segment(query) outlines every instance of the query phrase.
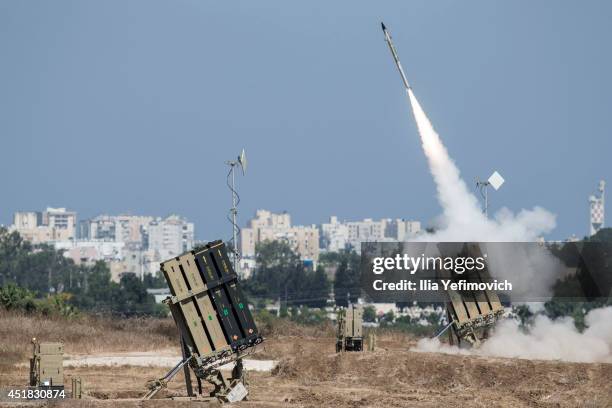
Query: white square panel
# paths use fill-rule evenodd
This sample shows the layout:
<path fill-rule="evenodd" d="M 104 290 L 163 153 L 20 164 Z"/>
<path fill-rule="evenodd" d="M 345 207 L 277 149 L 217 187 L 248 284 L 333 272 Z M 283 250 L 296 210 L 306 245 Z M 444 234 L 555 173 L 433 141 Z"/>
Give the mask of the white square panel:
<path fill-rule="evenodd" d="M 491 186 L 496 190 L 497 190 L 503 185 L 505 181 L 503 177 L 496 171 L 489 177 L 488 181 Z"/>

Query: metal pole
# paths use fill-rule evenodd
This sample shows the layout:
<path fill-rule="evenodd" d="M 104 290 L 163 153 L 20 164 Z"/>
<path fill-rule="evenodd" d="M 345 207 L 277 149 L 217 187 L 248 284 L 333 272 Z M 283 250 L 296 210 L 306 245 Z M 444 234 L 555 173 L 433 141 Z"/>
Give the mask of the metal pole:
<path fill-rule="evenodd" d="M 452 329 L 451 331 L 448 331 L 449 337 L 449 345 L 454 345 L 453 333 Z M 447 320 L 450 322 L 454 321 L 453 320 L 450 311 L 447 306 L 446 313 L 447 311 Z"/>
<path fill-rule="evenodd" d="M 484 183 L 485 197 L 485 215 L 488 219 L 488 181 L 485 185 Z"/>
<path fill-rule="evenodd" d="M 449 321 L 451 322 L 447 324 L 435 337 L 436 338 L 438 338 L 443 334 L 451 327 L 454 322 L 455 321 Z"/>
<path fill-rule="evenodd" d="M 601 228 L 604 228 L 605 224 L 605 181 L 603 180 L 600 181 L 601 201 L 601 207 L 604 215 L 602 219 L 602 223 Z"/>
<path fill-rule="evenodd" d="M 484 200 L 483 212 L 488 219 L 488 187 L 490 183 L 487 181 L 479 181 L 478 178 L 476 182 L 477 189 L 478 189 L 480 194 Z"/>
<path fill-rule="evenodd" d="M 233 261 L 234 271 L 238 272 L 237 263 L 238 259 L 237 238 L 237 219 L 236 221 L 237 215 L 236 199 L 235 184 L 235 164 L 232 164 L 231 168 L 232 178 L 232 218 L 233 240 L 233 250 L 234 254 Z"/>

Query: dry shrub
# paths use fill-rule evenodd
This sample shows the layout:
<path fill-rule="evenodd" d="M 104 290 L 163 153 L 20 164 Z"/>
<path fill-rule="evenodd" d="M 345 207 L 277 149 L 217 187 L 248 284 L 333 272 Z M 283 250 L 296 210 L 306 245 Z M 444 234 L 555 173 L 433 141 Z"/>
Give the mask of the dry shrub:
<path fill-rule="evenodd" d="M 66 354 L 85 354 L 97 352 L 149 351 L 175 347 L 178 343 L 178 333 L 173 321 L 168 318 L 138 318 L 116 319 L 84 315 L 73 318 L 66 318 L 59 316 L 48 316 L 30 315 L 19 312 L 0 311 L 0 365 L 11 365 L 20 360 L 24 362 L 31 352 L 31 339 L 35 337 L 43 341 L 62 341 L 65 345 Z"/>
<path fill-rule="evenodd" d="M 294 361 L 290 360 L 292 359 L 282 358 L 278 363 L 272 370 L 271 373 L 273 376 L 277 376 L 287 378 L 297 378 L 299 373 L 295 366 Z"/>
<path fill-rule="evenodd" d="M 298 379 L 304 384 L 309 384 L 315 381 L 330 381 L 335 379 L 344 372 L 347 365 L 349 356 L 342 354 L 326 354 L 318 352 L 313 352 L 305 353 L 301 350 L 296 350 L 295 355 L 291 358 L 285 358 L 280 360 L 276 368 L 272 371 L 272 375 L 292 379 Z"/>
<path fill-rule="evenodd" d="M 331 323 L 328 322 L 317 325 L 308 326 L 304 325 L 300 325 L 287 319 L 275 319 L 268 329 L 268 335 L 273 337 L 280 336 L 314 337 L 325 337 L 334 336 L 335 331 Z"/>

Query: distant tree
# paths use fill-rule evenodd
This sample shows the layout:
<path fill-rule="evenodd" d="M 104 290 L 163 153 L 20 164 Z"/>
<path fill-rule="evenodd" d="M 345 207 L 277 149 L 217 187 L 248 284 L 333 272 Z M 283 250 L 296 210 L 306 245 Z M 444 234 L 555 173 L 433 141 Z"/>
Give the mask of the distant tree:
<path fill-rule="evenodd" d="M 299 273 L 302 269 L 301 262 L 298 256 L 294 253 L 289 244 L 283 241 L 265 241 L 256 245 L 256 260 L 257 266 L 252 275 L 246 282 L 245 286 L 251 296 L 262 297 L 272 299 L 285 299 L 285 294 L 289 295 L 290 291 L 292 296 L 294 295 L 293 290 L 295 286 L 295 282 L 301 280 Z"/>
<path fill-rule="evenodd" d="M 107 265 L 103 261 L 98 261 L 92 266 L 84 270 L 82 274 L 82 284 L 79 288 L 74 290 L 74 294 L 73 303 L 82 309 L 91 310 L 95 309 L 100 312 L 108 311 L 110 307 L 109 305 L 112 301 L 113 285 L 117 285 L 111 281 L 111 274 Z"/>
<path fill-rule="evenodd" d="M 331 288 L 331 284 L 323 268 L 320 265 L 315 272 L 311 272 L 308 277 L 307 294 L 308 300 L 304 304 L 310 307 L 317 308 L 322 308 L 326 306 Z"/>
<path fill-rule="evenodd" d="M 163 288 L 167 288 L 168 286 L 166 280 L 161 271 L 157 271 L 157 272 L 153 274 L 145 273 L 143 279 L 143 283 L 146 288 L 154 288 L 158 289 Z"/>
<path fill-rule="evenodd" d="M 111 275 L 107 264 L 101 261 L 92 266 L 78 265 L 63 255 L 63 251 L 56 250 L 50 245 L 33 245 L 26 241 L 16 232 L 9 233 L 5 228 L 0 228 L 0 283 L 3 289 L 12 286 L 2 294 L 8 304 L 14 304 L 14 297 L 22 297 L 25 303 L 19 309 L 38 308 L 41 312 L 72 314 L 74 305 L 85 310 L 93 310 L 101 312 L 138 313 L 157 313 L 159 309 L 155 304 L 153 297 L 146 294 L 146 287 L 135 275 L 127 276 L 118 284 L 111 281 Z"/>
<path fill-rule="evenodd" d="M 126 273 L 121 276 L 119 284 L 113 288 L 116 305 L 115 303 L 114 308 L 119 313 L 131 315 L 132 314 L 149 314 L 153 312 L 154 298 L 146 292 L 146 288 L 142 281 L 133 273 Z"/>
<path fill-rule="evenodd" d="M 67 258 L 59 251 L 48 245 L 40 245 L 34 246 L 24 240 L 16 231 L 9 233 L 5 228 L 0 228 L 0 284 L 14 283 L 20 286 L 40 293 L 55 292 L 61 292 L 70 286 L 73 277 L 77 276 L 79 269 L 72 260 Z"/>
<path fill-rule="evenodd" d="M 320 266 L 327 267 L 331 267 L 338 266 L 338 265 L 341 261 L 343 256 L 341 252 L 331 252 L 327 251 L 329 252 L 324 252 L 320 254 L 318 262 Z"/>
<path fill-rule="evenodd" d="M 111 298 L 113 287 L 113 283 L 111 280 L 111 275 L 110 270 L 107 264 L 99 260 L 88 272 L 86 277 L 85 290 L 87 297 L 95 302 L 104 302 Z"/>
<path fill-rule="evenodd" d="M 322 323 L 327 320 L 327 316 L 324 310 L 320 310 L 316 311 L 308 308 L 308 306 L 302 306 L 298 309 L 296 308 L 292 309 L 292 313 L 291 320 L 299 324 L 308 325 L 317 325 Z"/>
<path fill-rule="evenodd" d="M 597 233 L 590 237 L 585 237 L 584 241 L 599 242 L 612 242 L 612 228 L 601 228 Z"/>
<path fill-rule="evenodd" d="M 377 315 L 376 314 L 376 310 L 374 306 L 369 305 L 364 307 L 363 312 L 363 321 L 366 322 L 375 322 L 376 320 Z"/>
<path fill-rule="evenodd" d="M 381 318 L 381 323 L 383 323 L 383 325 L 392 325 L 395 319 L 395 315 L 393 311 L 394 310 L 389 310 L 388 312 L 384 314 Z"/>
<path fill-rule="evenodd" d="M 34 292 L 28 290 L 20 287 L 12 283 L 10 283 L 0 288 L 0 305 L 7 310 L 22 310 L 27 312 L 32 311 L 36 308 L 34 300 L 35 296 Z"/>
<path fill-rule="evenodd" d="M 338 258 L 339 264 L 336 270 L 334 281 L 334 294 L 336 305 L 340 306 L 347 307 L 349 302 L 354 303 L 357 301 L 361 292 L 360 275 L 360 256 L 353 251 L 342 251 L 338 253 Z"/>
<path fill-rule="evenodd" d="M 525 326 L 530 324 L 533 320 L 534 315 L 531 311 L 527 305 L 516 305 L 518 306 L 513 306 L 513 311 L 519 318 L 522 326 Z"/>
<path fill-rule="evenodd" d="M 287 242 L 281 241 L 266 241 L 256 245 L 256 260 L 257 266 L 252 275 L 245 283 L 246 290 L 251 297 L 273 300 L 280 299 L 282 305 L 294 306 L 307 305 L 311 307 L 325 307 L 331 285 L 322 267 L 313 271 L 302 262 L 299 257 L 291 248 Z"/>

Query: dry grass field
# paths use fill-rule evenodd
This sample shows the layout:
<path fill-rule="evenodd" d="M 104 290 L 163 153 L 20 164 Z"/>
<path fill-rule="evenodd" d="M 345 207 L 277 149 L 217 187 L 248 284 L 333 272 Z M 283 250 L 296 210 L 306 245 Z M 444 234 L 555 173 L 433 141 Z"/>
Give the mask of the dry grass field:
<path fill-rule="evenodd" d="M 59 317 L 50 317 L 27 315 L 20 313 L 7 312 L 0 309 L 0 371 L 4 371 L 15 363 L 27 361 L 31 353 L 31 339 L 35 337 L 45 341 L 62 341 L 65 345 L 65 353 L 70 354 L 90 354 L 104 352 L 137 351 L 150 351 L 177 347 L 176 340 L 176 328 L 172 319 L 141 318 L 119 319 L 103 318 L 85 315 L 70 319 Z"/>
<path fill-rule="evenodd" d="M 249 401 L 238 403 L 238 407 L 337 407 L 344 408 L 367 407 L 385 408 L 390 407 L 582 407 L 588 408 L 612 407 L 612 365 L 556 362 L 420 353 L 409 351 L 416 340 L 403 334 L 383 333 L 378 336 L 377 350 L 373 352 L 335 354 L 332 327 L 299 327 L 287 321 L 273 327 L 265 327 L 267 339 L 261 346 L 256 358 L 279 360 L 279 365 L 271 372 L 249 372 Z M 2 314 L 0 318 L 0 342 L 4 363 L 0 368 L 0 387 L 23 386 L 27 381 L 27 366 L 16 364 L 26 362 L 29 352 L 27 342 L 34 334 L 45 340 L 64 340 L 67 354 L 87 353 L 97 355 L 113 352 L 167 350 L 174 347 L 175 333 L 171 320 L 140 320 L 114 321 L 92 318 L 71 322 Z M 147 380 L 159 377 L 168 369 L 156 367 L 112 366 L 108 367 L 65 367 L 65 378 L 79 377 L 83 380 L 84 400 L 61 401 L 60 406 L 119 407 L 201 407 L 208 403 L 171 401 L 167 397 L 185 395 L 182 374 L 178 375 L 158 396 L 158 400 L 142 402 L 138 399 L 145 393 Z M 5 403 L 5 406 L 33 406 L 37 403 Z M 11 362 L 6 363 L 4 350 L 10 350 Z M 25 348 L 11 343 L 25 341 Z M 11 326 L 12 333 L 8 334 L 4 328 Z"/>

